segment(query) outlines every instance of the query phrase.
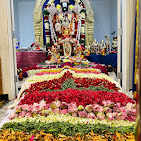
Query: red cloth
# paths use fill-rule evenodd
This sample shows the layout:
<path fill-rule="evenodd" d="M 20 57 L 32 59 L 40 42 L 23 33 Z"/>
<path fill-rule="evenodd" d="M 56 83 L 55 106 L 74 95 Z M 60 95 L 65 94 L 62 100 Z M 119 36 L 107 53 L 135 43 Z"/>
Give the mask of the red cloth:
<path fill-rule="evenodd" d="M 26 51 L 22 52 L 16 52 L 17 62 L 17 67 L 20 68 L 29 67 L 34 66 L 34 65 L 45 61 L 46 59 L 46 52 L 42 51 Z"/>

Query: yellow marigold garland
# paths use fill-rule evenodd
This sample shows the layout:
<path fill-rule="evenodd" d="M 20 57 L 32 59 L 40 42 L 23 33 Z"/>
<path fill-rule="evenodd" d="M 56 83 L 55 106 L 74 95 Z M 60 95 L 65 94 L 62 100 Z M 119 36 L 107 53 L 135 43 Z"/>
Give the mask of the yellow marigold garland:
<path fill-rule="evenodd" d="M 51 134 L 47 134 L 42 131 L 40 131 L 40 133 L 35 134 L 35 135 L 24 133 L 26 132 L 16 131 L 16 132 L 9 130 L 2 130 L 2 132 L 0 134 L 0 141 L 28 141 L 32 139 L 32 140 L 36 140 L 53 141 L 77 141 L 75 140 L 80 141 L 109 141 L 107 140 L 111 139 L 111 141 L 122 141 L 120 140 L 125 141 L 135 141 L 135 134 L 134 136 L 131 132 L 129 135 L 129 133 L 122 135 L 119 133 L 117 131 L 115 135 L 114 135 L 110 133 L 107 133 L 101 136 L 102 135 L 95 134 L 92 130 L 91 133 L 86 135 L 82 135 L 78 133 L 73 137 L 68 137 L 64 135 L 59 134 L 58 137 L 55 137 L 55 136 Z M 34 134 L 34 132 L 32 133 Z"/>

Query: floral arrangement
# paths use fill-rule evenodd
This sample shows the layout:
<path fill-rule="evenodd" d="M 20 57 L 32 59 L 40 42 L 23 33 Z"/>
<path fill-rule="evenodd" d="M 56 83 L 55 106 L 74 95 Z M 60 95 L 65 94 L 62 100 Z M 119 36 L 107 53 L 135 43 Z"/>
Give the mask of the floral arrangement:
<path fill-rule="evenodd" d="M 40 63 L 31 67 L 25 68 L 22 69 L 23 74 L 24 72 L 28 72 L 30 75 L 30 71 L 31 73 L 33 69 L 33 74 L 36 74 L 34 73 L 35 69 L 37 71 L 41 69 L 42 70 L 47 70 L 53 68 L 57 69 L 58 68 L 63 68 L 67 66 L 69 66 L 71 68 L 86 69 L 97 69 L 101 70 L 102 73 L 108 74 L 107 69 L 107 67 L 99 64 L 93 63 L 95 62 L 89 63 L 85 63 L 81 62 L 77 63 L 79 62 L 75 63 L 76 62 L 71 63 L 69 62 L 63 63 L 53 63 L 52 61 L 52 64 L 49 60 L 49 64 L 44 63 Z"/>
<path fill-rule="evenodd" d="M 82 89 L 92 87 L 97 87 L 101 88 L 98 90 L 105 90 L 102 88 L 106 88 L 105 91 L 107 88 L 107 92 L 109 90 L 118 91 L 119 89 L 116 85 L 104 79 L 100 79 L 84 78 L 73 78 L 71 73 L 67 72 L 65 73 L 64 73 L 63 77 L 62 77 L 58 79 L 49 80 L 49 81 L 38 82 L 31 84 L 30 88 L 26 90 L 26 95 L 29 92 L 45 90 L 61 90 L 61 85 L 67 81 L 69 81 L 69 84 L 70 82 L 73 86 L 75 85 L 74 89 L 79 88 L 84 88 Z M 90 90 L 92 90 L 91 88 Z"/>
<path fill-rule="evenodd" d="M 102 101 L 102 106 L 97 104 L 82 105 L 79 105 L 79 103 L 73 102 L 69 103 L 65 102 L 62 102 L 58 100 L 54 101 L 50 103 L 48 101 L 47 105 L 45 100 L 43 100 L 39 102 L 39 104 L 34 102 L 34 104 L 29 103 L 17 106 L 14 114 L 13 112 L 9 118 L 12 119 L 16 117 L 21 118 L 25 117 L 29 118 L 30 117 L 34 117 L 35 115 L 48 116 L 48 115 L 53 113 L 56 114 L 69 114 L 73 116 L 74 117 L 79 117 L 96 119 L 103 120 L 107 119 L 110 120 L 124 120 L 135 121 L 136 110 L 135 107 L 136 105 L 128 102 L 126 106 L 121 106 L 121 104 L 112 102 L 110 100 L 106 100 Z M 80 104 L 82 103 L 80 100 L 80 103 Z M 53 97 L 49 98 L 52 99 L 52 98 Z M 64 99 L 64 97 L 61 98 Z M 77 121 L 77 119 L 74 120 Z"/>
<path fill-rule="evenodd" d="M 89 134 L 83 135 L 77 134 L 73 136 L 75 137 L 70 136 L 66 136 L 61 134 L 58 135 L 58 137 L 53 135 L 54 134 L 49 134 L 45 133 L 42 131 L 39 132 L 34 134 L 33 133 L 31 134 L 26 134 L 25 132 L 19 131 L 15 131 L 15 133 L 12 129 L 12 131 L 8 129 L 9 130 L 2 130 L 2 133 L 0 135 L 0 140 L 5 140 L 10 141 L 12 137 L 13 141 L 22 140 L 20 141 L 25 140 L 31 140 L 29 141 L 38 140 L 44 140 L 51 141 L 49 140 L 58 141 L 62 141 L 67 140 L 72 141 L 77 140 L 82 141 L 86 140 L 89 141 L 93 140 L 102 141 L 108 140 L 110 138 L 112 140 L 127 140 L 125 141 L 135 140 L 135 135 L 132 134 L 132 133 L 125 135 L 126 134 L 122 135 L 120 133 L 116 132 L 114 135 L 110 133 L 107 133 L 104 135 L 95 134 L 92 130 Z"/>
<path fill-rule="evenodd" d="M 101 79 L 109 81 L 113 83 L 119 84 L 117 83 L 113 80 L 113 79 L 106 75 L 102 73 L 101 74 L 97 73 L 99 74 L 95 73 L 97 74 L 93 73 L 87 73 L 89 74 L 85 73 L 76 73 L 75 71 L 69 70 L 65 69 L 67 70 L 60 71 L 62 72 L 55 74 L 57 75 L 52 74 L 48 74 L 40 76 L 36 75 L 30 77 L 26 82 L 31 82 L 33 83 L 45 81 L 49 80 L 58 79 L 64 76 L 64 75 L 68 76 L 71 72 L 72 76 L 72 77 L 77 78 L 86 78 L 90 79 L 88 78 L 95 79 Z"/>

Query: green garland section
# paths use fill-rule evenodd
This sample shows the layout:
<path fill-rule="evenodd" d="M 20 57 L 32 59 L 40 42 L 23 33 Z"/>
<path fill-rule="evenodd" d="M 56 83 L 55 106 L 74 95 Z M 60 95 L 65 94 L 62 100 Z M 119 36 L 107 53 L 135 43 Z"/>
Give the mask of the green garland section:
<path fill-rule="evenodd" d="M 58 122 L 44 123 L 40 121 L 39 122 L 33 121 L 35 122 L 29 122 L 27 119 L 27 121 L 19 123 L 11 122 L 13 123 L 7 123 L 1 128 L 4 129 L 9 129 L 15 131 L 25 131 L 27 133 L 32 133 L 30 132 L 36 133 L 42 130 L 43 131 L 46 133 L 50 133 L 56 136 L 58 136 L 58 134 L 62 134 L 68 136 L 73 136 L 77 133 L 81 133 L 81 135 L 87 134 L 91 132 L 92 131 L 101 135 L 108 132 L 109 133 L 113 134 L 117 132 L 123 134 L 130 133 L 134 133 L 135 131 L 135 126 L 113 127 L 111 127 L 104 124 L 71 124 L 68 122 Z"/>
<path fill-rule="evenodd" d="M 82 87 L 77 88 L 76 84 L 75 83 L 72 79 L 69 79 L 62 84 L 61 85 L 61 89 L 56 90 L 44 89 L 40 91 L 48 91 L 52 92 L 57 91 L 61 91 L 66 90 L 70 88 L 80 90 L 84 90 L 99 91 L 104 91 L 111 92 L 114 90 L 109 90 L 109 89 L 102 86 L 96 86 L 90 85 L 88 88 Z"/>

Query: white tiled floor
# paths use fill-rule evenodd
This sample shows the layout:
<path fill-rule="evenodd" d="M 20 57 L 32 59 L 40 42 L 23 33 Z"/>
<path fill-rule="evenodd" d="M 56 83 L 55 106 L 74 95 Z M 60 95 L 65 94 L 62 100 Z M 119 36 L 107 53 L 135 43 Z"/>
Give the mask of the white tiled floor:
<path fill-rule="evenodd" d="M 8 107 L 14 103 L 14 100 L 11 101 L 4 106 L 0 109 L 0 123 L 2 121 L 5 116 L 6 112 L 8 111 Z"/>

